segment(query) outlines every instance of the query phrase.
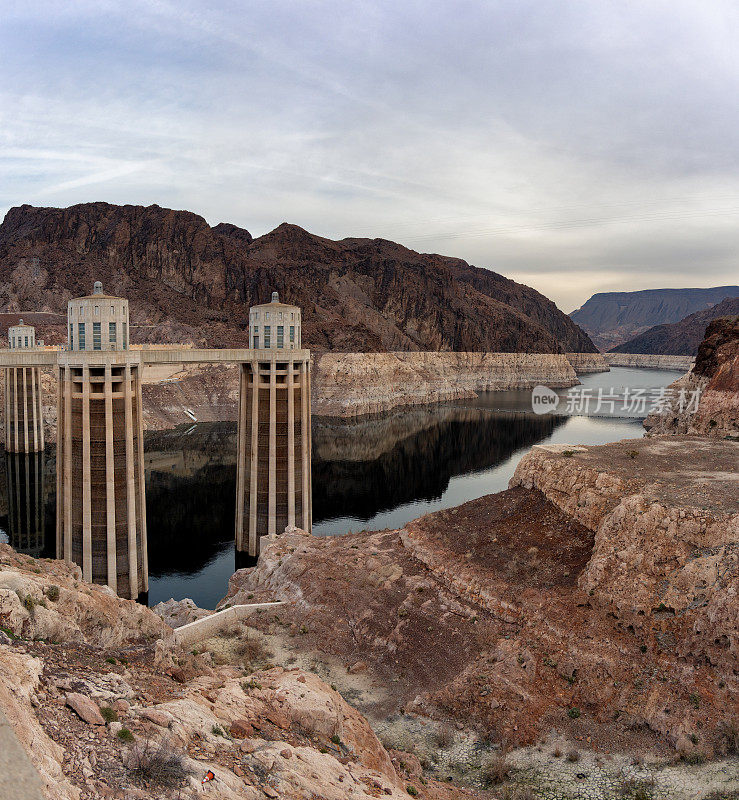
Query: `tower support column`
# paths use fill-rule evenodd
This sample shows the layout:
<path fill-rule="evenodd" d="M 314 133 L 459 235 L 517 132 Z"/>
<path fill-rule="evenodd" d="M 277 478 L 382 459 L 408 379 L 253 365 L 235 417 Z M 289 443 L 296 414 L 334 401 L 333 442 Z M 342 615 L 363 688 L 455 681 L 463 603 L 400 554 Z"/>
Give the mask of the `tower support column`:
<path fill-rule="evenodd" d="M 40 452 L 44 447 L 42 404 L 42 393 L 40 380 L 41 372 L 39 367 L 9 367 L 5 370 L 5 452 L 24 453 Z"/>
<path fill-rule="evenodd" d="M 254 558 L 258 556 L 260 537 L 284 532 L 286 527 L 298 525 L 310 532 L 312 525 L 310 480 L 310 353 L 305 350 L 281 350 L 275 349 L 253 350 L 253 359 L 240 365 L 235 541 L 237 551 Z"/>
<path fill-rule="evenodd" d="M 80 566 L 85 580 L 109 586 L 121 596 L 136 600 L 148 590 L 145 493 L 143 458 L 143 426 L 139 353 L 109 351 L 101 353 L 67 351 L 59 355 L 59 373 L 57 444 L 57 555 Z"/>

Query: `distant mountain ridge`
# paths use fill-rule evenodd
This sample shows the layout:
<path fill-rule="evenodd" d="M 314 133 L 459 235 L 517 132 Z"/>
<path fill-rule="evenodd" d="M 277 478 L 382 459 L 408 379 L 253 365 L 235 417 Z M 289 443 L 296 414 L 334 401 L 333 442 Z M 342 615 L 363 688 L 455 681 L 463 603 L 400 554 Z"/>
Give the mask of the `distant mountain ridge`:
<path fill-rule="evenodd" d="M 631 292 L 611 292 L 594 294 L 582 307 L 571 312 L 570 316 L 591 338 L 601 350 L 609 350 L 629 340 L 656 325 L 675 323 L 698 311 L 707 309 L 727 298 L 739 296 L 739 286 L 722 286 L 708 288 L 654 289 Z"/>
<path fill-rule="evenodd" d="M 224 222 L 211 228 L 203 218 L 193 213 L 152 206 L 118 206 L 99 202 L 63 208 L 12 207 L 0 226 L 0 311 L 65 313 L 68 298 L 89 292 L 94 280 L 102 280 L 107 291 L 129 297 L 134 341 L 185 342 L 216 347 L 248 344 L 248 306 L 266 300 L 275 289 L 283 299 L 303 307 L 303 342 L 312 349 L 343 351 L 425 350 L 535 352 L 595 352 L 594 344 L 553 302 L 531 288 L 458 259 L 415 252 L 387 240 L 350 238 L 338 242 L 314 235 L 287 222 L 256 240 L 244 229 Z M 49 325 L 40 333 L 50 342 L 64 339 L 64 325 Z"/>
<path fill-rule="evenodd" d="M 727 298 L 711 308 L 699 311 L 676 323 L 655 326 L 632 339 L 613 348 L 610 352 L 627 353 L 642 353 L 672 355 L 697 355 L 699 346 L 704 338 L 707 327 L 714 319 L 739 315 L 739 296 L 732 298 Z"/>

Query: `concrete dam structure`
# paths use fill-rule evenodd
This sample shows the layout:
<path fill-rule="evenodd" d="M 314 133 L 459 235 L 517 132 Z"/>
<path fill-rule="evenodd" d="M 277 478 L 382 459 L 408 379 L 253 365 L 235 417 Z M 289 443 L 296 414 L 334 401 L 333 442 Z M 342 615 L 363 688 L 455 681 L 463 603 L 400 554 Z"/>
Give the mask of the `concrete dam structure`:
<path fill-rule="evenodd" d="M 259 539 L 294 526 L 312 529 L 310 391 L 310 352 L 301 348 L 301 309 L 280 302 L 276 292 L 269 303 L 250 309 L 250 349 L 151 349 L 130 347 L 128 301 L 105 293 L 97 281 L 92 294 L 68 301 L 68 340 L 65 348 L 43 348 L 31 326 L 18 325 L 9 330 L 9 349 L 0 354 L 0 366 L 6 370 L 6 451 L 26 455 L 44 450 L 40 374 L 42 367 L 58 367 L 57 426 L 57 492 L 56 557 L 80 566 L 85 581 L 108 585 L 121 596 L 145 601 L 148 590 L 148 569 L 141 382 L 143 366 L 234 362 L 240 365 L 235 543 L 237 552 L 254 559 L 259 555 Z"/>

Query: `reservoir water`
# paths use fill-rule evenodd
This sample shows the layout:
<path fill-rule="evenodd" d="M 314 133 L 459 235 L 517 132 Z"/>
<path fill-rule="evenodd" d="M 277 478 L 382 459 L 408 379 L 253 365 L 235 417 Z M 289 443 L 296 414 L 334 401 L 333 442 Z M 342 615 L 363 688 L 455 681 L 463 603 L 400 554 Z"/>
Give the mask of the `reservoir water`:
<path fill-rule="evenodd" d="M 350 531 L 396 528 L 423 514 L 456 505 L 506 488 L 520 458 L 532 445 L 544 443 L 595 444 L 643 436 L 644 403 L 632 402 L 640 393 L 650 402 L 682 373 L 662 370 L 614 368 L 610 372 L 581 376 L 582 385 L 573 390 L 588 402 L 567 400 L 568 390 L 562 390 L 557 414 L 533 414 L 530 391 L 488 393 L 476 399 L 428 407 L 417 407 L 352 422 L 313 419 L 313 508 L 315 535 L 341 535 Z M 213 608 L 226 592 L 228 579 L 235 569 L 234 522 L 236 423 L 214 423 L 179 427 L 171 431 L 147 433 L 145 449 L 150 580 L 149 601 L 152 605 L 164 599 L 191 597 L 200 607 Z M 5 455 L 6 480 L 0 480 L 0 537 L 30 553 L 53 557 L 55 530 L 55 466 L 53 452 L 35 457 Z"/>

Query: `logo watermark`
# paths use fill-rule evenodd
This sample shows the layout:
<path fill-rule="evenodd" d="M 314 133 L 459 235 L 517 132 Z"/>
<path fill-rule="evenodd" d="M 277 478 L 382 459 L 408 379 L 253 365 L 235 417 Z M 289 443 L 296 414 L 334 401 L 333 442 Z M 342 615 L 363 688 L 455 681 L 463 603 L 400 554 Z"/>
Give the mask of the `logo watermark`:
<path fill-rule="evenodd" d="M 566 407 L 558 412 L 567 415 L 604 415 L 645 417 L 650 414 L 677 413 L 696 413 L 702 390 L 671 389 L 663 387 L 653 389 L 611 388 L 588 389 L 582 386 L 572 388 L 562 397 L 546 386 L 538 385 L 532 391 L 532 410 L 537 414 L 554 413 L 563 400 Z"/>
<path fill-rule="evenodd" d="M 554 412 L 559 404 L 560 398 L 558 394 L 550 388 L 542 385 L 537 385 L 532 391 L 532 408 L 535 413 L 540 415 Z"/>

